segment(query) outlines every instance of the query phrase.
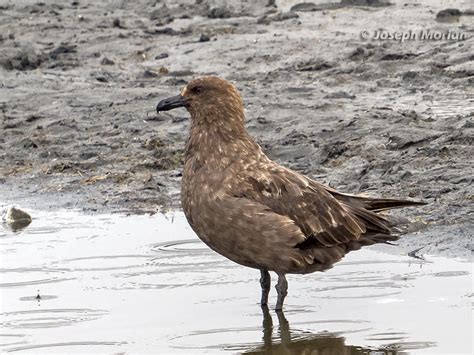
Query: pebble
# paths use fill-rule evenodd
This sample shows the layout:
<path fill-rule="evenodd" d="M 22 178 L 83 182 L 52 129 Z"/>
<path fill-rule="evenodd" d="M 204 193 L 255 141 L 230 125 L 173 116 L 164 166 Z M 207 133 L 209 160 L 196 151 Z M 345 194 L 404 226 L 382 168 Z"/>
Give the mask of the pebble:
<path fill-rule="evenodd" d="M 17 205 L 8 205 L 2 212 L 1 222 L 5 225 L 10 229 L 14 231 L 17 231 L 25 228 L 31 223 L 32 219 L 30 215 L 27 212 Z"/>

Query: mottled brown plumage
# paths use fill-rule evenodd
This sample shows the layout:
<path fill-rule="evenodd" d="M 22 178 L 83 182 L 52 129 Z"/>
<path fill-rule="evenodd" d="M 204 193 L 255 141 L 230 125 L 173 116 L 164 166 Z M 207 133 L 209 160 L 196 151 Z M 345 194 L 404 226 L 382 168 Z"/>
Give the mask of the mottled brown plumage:
<path fill-rule="evenodd" d="M 186 146 L 181 195 L 183 209 L 191 226 L 198 236 L 212 249 L 236 263 L 261 270 L 262 305 L 266 305 L 270 283 L 269 269 L 279 275 L 277 309 L 281 309 L 287 288 L 285 273 L 307 273 L 326 270 L 346 254 L 363 246 L 398 239 L 389 220 L 376 212 L 392 208 L 420 204 L 414 201 L 370 198 L 340 193 L 309 178 L 271 161 L 246 131 L 242 98 L 234 86 L 225 80 L 215 77 L 203 77 L 191 81 L 178 96 L 163 100 L 157 105 L 157 111 L 163 111 L 183 106 L 190 112 L 192 121 L 190 133 Z"/>

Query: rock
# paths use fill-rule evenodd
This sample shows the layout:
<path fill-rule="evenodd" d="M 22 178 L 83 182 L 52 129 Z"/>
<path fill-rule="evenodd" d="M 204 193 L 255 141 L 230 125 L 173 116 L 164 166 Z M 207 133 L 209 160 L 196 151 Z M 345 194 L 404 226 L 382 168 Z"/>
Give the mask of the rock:
<path fill-rule="evenodd" d="M 52 59 L 56 59 L 60 58 L 63 54 L 77 53 L 77 46 L 75 45 L 69 44 L 65 43 L 67 44 L 62 44 L 53 50 L 49 53 L 49 57 Z"/>
<path fill-rule="evenodd" d="M 436 18 L 437 21 L 442 22 L 455 22 L 459 21 L 459 18 L 462 14 L 460 10 L 452 8 L 448 8 L 437 13 Z"/>
<path fill-rule="evenodd" d="M 32 148 L 34 149 L 38 148 L 38 146 L 31 138 L 27 137 L 21 141 L 21 142 L 24 148 L 28 149 Z"/>
<path fill-rule="evenodd" d="M 32 48 L 26 48 L 10 57 L 0 59 L 0 66 L 7 70 L 17 70 L 22 71 L 33 70 L 39 67 L 42 61 L 42 57 L 35 52 Z"/>
<path fill-rule="evenodd" d="M 68 43 L 61 43 L 60 45 L 52 50 L 48 53 L 42 56 L 42 67 L 51 69 L 56 68 L 67 68 L 76 67 L 80 65 L 81 63 L 78 59 L 77 45 Z"/>
<path fill-rule="evenodd" d="M 260 24 L 268 24 L 271 22 L 275 22 L 284 21 L 290 19 L 299 18 L 299 15 L 294 12 L 276 12 L 278 13 L 268 15 L 264 15 L 264 16 L 258 19 L 257 23 Z"/>
<path fill-rule="evenodd" d="M 165 75 L 169 73 L 169 69 L 163 66 L 164 67 L 160 67 L 159 72 L 160 74 Z"/>
<path fill-rule="evenodd" d="M 206 42 L 210 41 L 210 37 L 205 34 L 201 34 L 200 38 L 199 38 L 198 42 Z"/>
<path fill-rule="evenodd" d="M 29 123 L 30 123 L 42 118 L 42 116 L 37 114 L 33 114 L 29 116 L 24 120 Z"/>
<path fill-rule="evenodd" d="M 103 75 L 99 74 L 95 76 L 95 79 L 100 82 L 107 83 L 109 81 L 107 77 Z"/>
<path fill-rule="evenodd" d="M 112 23 L 112 27 L 123 29 L 127 28 L 121 23 L 121 22 L 119 18 L 115 18 Z"/>
<path fill-rule="evenodd" d="M 418 73 L 414 71 L 408 71 L 404 73 L 403 72 L 402 79 L 405 80 L 410 80 L 415 78 L 416 76 L 417 78 Z"/>
<path fill-rule="evenodd" d="M 31 216 L 17 205 L 10 205 L 5 208 L 2 212 L 2 216 L 1 220 L 2 224 L 13 231 L 18 231 L 23 229 L 27 227 L 32 221 Z"/>
<path fill-rule="evenodd" d="M 412 58 L 417 56 L 417 54 L 411 53 L 389 53 L 380 58 L 381 61 L 385 61 L 402 60 Z"/>
<path fill-rule="evenodd" d="M 345 6 L 363 6 L 378 7 L 382 7 L 391 5 L 391 3 L 387 1 L 381 0 L 341 0 L 341 4 Z"/>
<path fill-rule="evenodd" d="M 319 6 L 314 3 L 305 2 L 303 3 L 299 3 L 291 7 L 290 11 L 295 12 L 308 12 L 317 11 L 321 10 L 320 6 Z"/>
<path fill-rule="evenodd" d="M 166 58 L 169 56 L 168 53 L 162 53 L 160 54 L 156 56 L 155 55 L 155 60 L 158 60 Z"/>
<path fill-rule="evenodd" d="M 217 8 L 213 8 L 209 11 L 208 16 L 209 18 L 222 19 L 236 17 L 236 14 L 233 14 L 228 8 L 224 7 L 215 7 Z"/>
<path fill-rule="evenodd" d="M 159 72 L 158 74 L 157 72 L 150 69 L 146 69 L 143 74 L 143 77 L 148 78 L 158 77 L 159 76 Z"/>
<path fill-rule="evenodd" d="M 105 57 L 101 60 L 101 64 L 104 65 L 114 65 L 115 63 L 114 61 L 106 57 Z"/>

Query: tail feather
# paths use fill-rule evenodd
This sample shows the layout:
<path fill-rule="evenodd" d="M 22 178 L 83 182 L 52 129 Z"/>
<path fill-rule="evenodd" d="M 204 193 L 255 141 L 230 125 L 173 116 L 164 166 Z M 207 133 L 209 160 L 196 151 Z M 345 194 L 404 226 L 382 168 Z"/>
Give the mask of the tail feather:
<path fill-rule="evenodd" d="M 374 212 L 381 211 L 389 209 L 406 207 L 410 206 L 425 205 L 428 203 L 421 201 L 417 201 L 398 199 L 382 199 L 363 197 L 359 197 L 363 202 L 365 208 Z"/>
<path fill-rule="evenodd" d="M 392 223 L 384 216 L 378 214 L 373 211 L 364 208 L 356 207 L 349 205 L 345 203 L 342 203 L 345 209 L 357 217 L 364 224 L 367 229 L 367 232 L 376 232 L 386 234 L 391 234 L 391 229 Z"/>
<path fill-rule="evenodd" d="M 425 205 L 428 203 L 421 201 L 417 201 L 402 199 L 376 198 L 369 197 L 365 196 L 346 194 L 339 192 L 330 188 L 327 188 L 327 191 L 333 195 L 337 199 L 350 205 L 376 212 L 396 208 L 400 208 L 404 207 L 421 205 Z"/>

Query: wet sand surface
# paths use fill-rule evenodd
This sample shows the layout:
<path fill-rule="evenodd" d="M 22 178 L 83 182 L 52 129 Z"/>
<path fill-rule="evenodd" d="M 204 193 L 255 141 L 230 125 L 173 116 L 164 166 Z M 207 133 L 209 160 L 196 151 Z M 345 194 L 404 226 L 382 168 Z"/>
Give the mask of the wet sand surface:
<path fill-rule="evenodd" d="M 272 159 L 342 191 L 394 197 L 409 197 L 430 202 L 426 207 L 397 212 L 414 219 L 421 233 L 409 242 L 400 242 L 407 252 L 422 247 L 425 252 L 462 257 L 469 256 L 474 249 L 472 241 L 472 206 L 473 68 L 474 19 L 471 1 L 393 1 L 389 7 L 382 1 L 343 1 L 337 5 L 315 0 L 316 5 L 300 5 L 294 0 L 240 2 L 208 1 L 72 1 L 59 4 L 55 1 L 0 1 L 0 201 L 41 209 L 79 208 L 89 211 L 140 213 L 179 208 L 179 193 L 184 145 L 189 125 L 188 114 L 183 110 L 157 116 L 154 111 L 158 100 L 176 94 L 188 80 L 201 75 L 219 75 L 235 83 L 244 96 L 250 134 L 257 138 Z M 418 33 L 423 30 L 464 34 L 464 40 L 373 40 L 376 31 L 412 31 Z M 448 7 L 460 10 L 456 16 L 436 16 Z M 369 39 L 361 38 L 362 31 L 367 31 Z"/>
<path fill-rule="evenodd" d="M 0 346 L 3 353 L 132 353 L 143 352 L 166 353 L 263 353 L 271 350 L 275 354 L 316 350 L 326 354 L 412 354 L 423 353 L 472 354 L 472 263 L 465 260 L 426 255 L 421 259 L 409 257 L 396 247 L 391 247 L 390 254 L 370 248 L 351 253 L 330 271 L 303 276 L 289 275 L 290 290 L 284 315 L 262 311 L 257 303 L 259 296 L 259 271 L 238 266 L 211 251 L 196 238 L 181 212 L 153 215 L 129 216 L 114 214 L 92 216 L 76 211 L 57 211 L 51 212 L 34 211 L 35 218 L 28 228 L 19 234 L 0 228 Z M 275 303 L 276 295 L 272 287 L 271 304 Z"/>

